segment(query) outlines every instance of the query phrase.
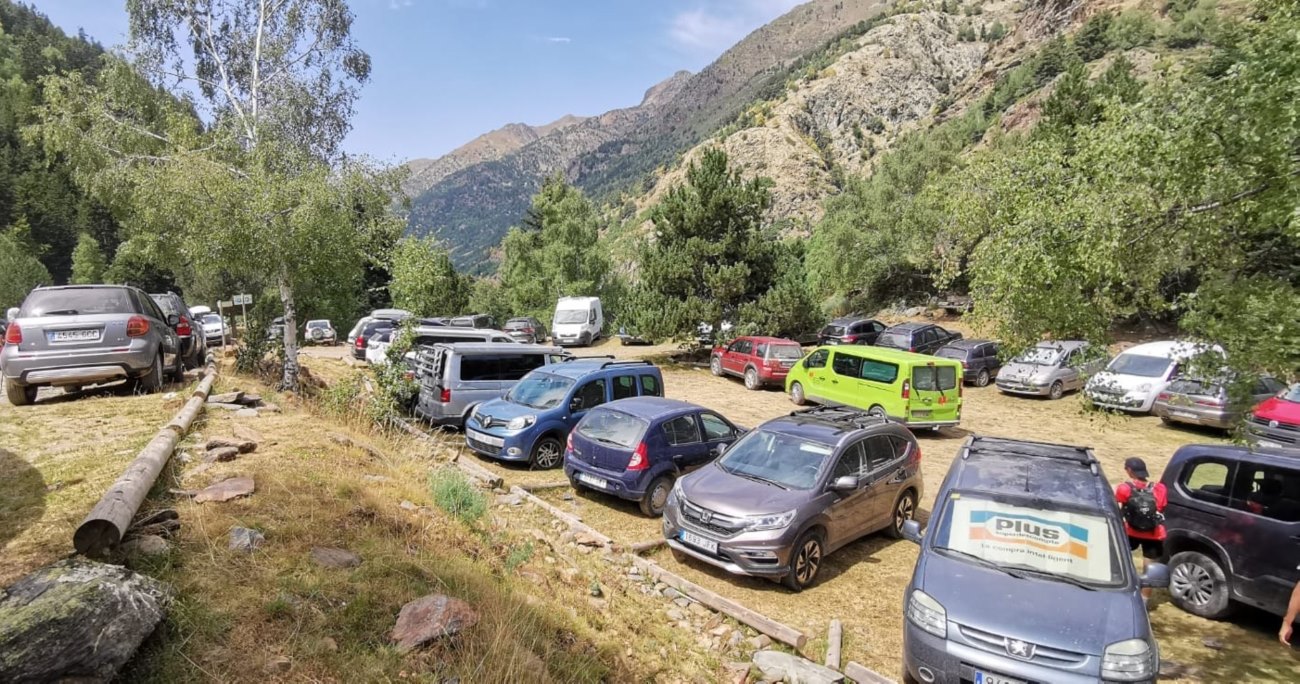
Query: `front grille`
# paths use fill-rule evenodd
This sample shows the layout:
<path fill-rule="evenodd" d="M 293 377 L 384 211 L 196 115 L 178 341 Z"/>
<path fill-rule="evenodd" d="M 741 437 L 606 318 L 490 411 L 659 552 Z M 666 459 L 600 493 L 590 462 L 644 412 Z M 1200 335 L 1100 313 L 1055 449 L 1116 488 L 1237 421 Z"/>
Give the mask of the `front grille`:
<path fill-rule="evenodd" d="M 467 437 L 467 443 L 472 449 L 488 453 L 496 453 L 500 451 L 499 448 L 481 441 L 473 439 L 472 437 Z"/>
<path fill-rule="evenodd" d="M 1250 422 L 1259 425 L 1273 429 L 1294 432 L 1300 434 L 1300 425 L 1293 425 L 1285 423 L 1279 421 L 1276 425 L 1270 425 L 1270 419 L 1260 417 L 1252 415 Z"/>
<path fill-rule="evenodd" d="M 743 529 L 743 523 L 738 519 L 697 506 L 687 501 L 683 501 L 681 507 L 682 516 L 687 525 L 724 537 L 729 537 L 735 535 Z M 708 521 L 703 520 L 707 517 Z"/>
<path fill-rule="evenodd" d="M 472 417 L 472 421 L 484 429 L 489 429 L 495 426 L 506 426 L 509 422 L 504 419 L 498 419 L 486 414 L 479 413 Z"/>
<path fill-rule="evenodd" d="M 1084 654 L 1031 643 L 1033 653 L 1032 657 L 1019 659 L 1052 667 L 1064 668 L 1076 666 L 1084 663 L 1088 656 Z M 960 633 L 971 645 L 986 651 L 1002 655 L 1011 655 L 1008 645 L 1013 639 L 963 625 L 959 625 Z"/>

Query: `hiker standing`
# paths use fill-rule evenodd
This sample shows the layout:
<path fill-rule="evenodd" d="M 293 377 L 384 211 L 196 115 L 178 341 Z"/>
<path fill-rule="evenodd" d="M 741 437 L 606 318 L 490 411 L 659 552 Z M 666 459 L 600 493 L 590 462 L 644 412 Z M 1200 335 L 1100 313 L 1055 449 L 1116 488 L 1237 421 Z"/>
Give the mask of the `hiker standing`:
<path fill-rule="evenodd" d="M 1142 458 L 1132 457 L 1125 460 L 1125 470 L 1128 480 L 1118 485 L 1115 494 L 1123 513 L 1125 529 L 1131 550 L 1143 549 L 1143 574 L 1147 571 L 1149 562 L 1162 560 L 1164 553 L 1164 541 L 1166 537 L 1163 512 L 1167 504 L 1167 491 L 1162 483 L 1149 484 L 1149 474 L 1145 463 Z M 1150 587 L 1141 589 L 1144 601 L 1149 599 L 1151 592 Z"/>

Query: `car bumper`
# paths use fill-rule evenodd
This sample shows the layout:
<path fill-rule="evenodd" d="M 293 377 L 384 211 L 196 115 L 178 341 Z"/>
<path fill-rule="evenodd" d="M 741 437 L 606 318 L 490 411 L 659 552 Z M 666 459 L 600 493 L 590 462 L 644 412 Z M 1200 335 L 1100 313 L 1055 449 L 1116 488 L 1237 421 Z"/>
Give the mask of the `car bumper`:
<path fill-rule="evenodd" d="M 774 385 L 784 386 L 785 381 L 789 373 L 789 369 L 784 369 L 780 370 L 772 370 L 765 372 L 760 372 L 759 377 L 761 384 Z"/>
<path fill-rule="evenodd" d="M 1152 407 L 1152 412 L 1163 419 L 1173 422 L 1223 429 L 1230 429 L 1241 417 L 1225 410 L 1202 407 L 1172 406 L 1166 403 L 1157 401 Z"/>
<path fill-rule="evenodd" d="M 628 500 L 640 500 L 645 495 L 644 478 L 639 477 L 633 478 L 630 482 L 624 479 L 625 471 L 609 471 L 571 458 L 566 454 L 563 467 L 566 476 L 571 480 L 577 480 L 580 475 L 586 475 L 607 483 L 603 487 L 590 481 L 579 481 L 584 487 Z"/>
<path fill-rule="evenodd" d="M 495 459 L 506 461 L 528 461 L 531 454 L 531 445 L 522 433 L 508 434 L 502 434 L 490 433 L 467 427 L 464 432 L 467 447 L 475 453 Z"/>
<path fill-rule="evenodd" d="M 1029 396 L 1048 396 L 1050 393 L 1050 385 L 1039 386 L 1024 383 L 1006 382 L 999 381 L 995 384 L 1001 392 Z"/>
<path fill-rule="evenodd" d="M 1127 412 L 1146 413 L 1151 410 L 1154 399 L 1148 395 L 1127 393 L 1122 395 L 1085 390 L 1085 394 L 1096 407 Z"/>
<path fill-rule="evenodd" d="M 1292 427 L 1262 425 L 1251 421 L 1246 428 L 1246 437 L 1249 442 L 1258 446 L 1269 447 L 1295 448 L 1300 447 L 1300 428 Z"/>
<path fill-rule="evenodd" d="M 728 538 L 722 538 L 716 533 L 683 520 L 678 505 L 673 502 L 665 507 L 662 523 L 662 531 L 669 546 L 676 551 L 736 575 L 775 578 L 783 577 L 789 573 L 789 563 L 795 541 L 795 531 L 793 527 L 776 530 L 749 532 L 742 532 Z M 716 554 L 689 544 L 681 540 L 683 530 L 718 543 L 718 550 Z"/>
<path fill-rule="evenodd" d="M 580 345 L 589 343 L 591 339 L 576 335 L 566 335 L 564 336 L 553 336 L 553 342 L 558 345 L 563 346 Z"/>
<path fill-rule="evenodd" d="M 1100 657 L 1086 656 L 1082 662 L 1064 669 L 1016 659 L 952 640 L 937 637 L 919 628 L 904 617 L 904 645 L 903 656 L 904 668 L 915 680 L 940 684 L 959 684 L 975 681 L 975 670 L 1029 682 L 1051 682 L 1055 684 L 1094 684 L 1100 680 Z M 949 621 L 948 628 L 950 638 L 961 627 Z M 929 678 L 922 677 L 922 668 L 928 670 Z"/>
<path fill-rule="evenodd" d="M 3 373 L 5 377 L 26 385 L 70 385 L 103 382 L 129 377 L 150 370 L 158 350 L 137 339 L 118 351 L 96 350 L 24 352 L 14 346 L 6 346 L 3 353 Z"/>

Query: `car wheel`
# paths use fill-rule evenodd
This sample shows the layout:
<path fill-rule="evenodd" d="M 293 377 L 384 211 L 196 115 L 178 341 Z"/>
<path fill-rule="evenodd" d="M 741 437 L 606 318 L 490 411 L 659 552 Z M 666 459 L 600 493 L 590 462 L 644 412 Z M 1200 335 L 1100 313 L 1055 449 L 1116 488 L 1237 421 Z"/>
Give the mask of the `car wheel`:
<path fill-rule="evenodd" d="M 1169 590 L 1173 603 L 1185 611 L 1204 618 L 1218 620 L 1229 616 L 1234 608 L 1230 598 L 1230 586 L 1223 569 L 1217 561 L 1201 553 L 1188 551 L 1175 554 L 1170 561 L 1171 572 Z"/>
<path fill-rule="evenodd" d="M 1050 386 L 1048 395 L 1051 400 L 1058 400 L 1064 395 L 1064 389 L 1062 384 L 1060 381 L 1056 381 Z"/>
<path fill-rule="evenodd" d="M 799 592 L 812 585 L 815 581 L 822 565 L 824 552 L 823 542 L 819 534 L 814 531 L 810 531 L 802 535 L 792 551 L 790 566 L 790 572 L 784 577 L 783 582 L 792 591 Z"/>
<path fill-rule="evenodd" d="M 713 375 L 720 377 L 723 375 L 723 371 L 720 358 L 716 357 L 712 357 L 710 364 L 710 369 Z"/>
<path fill-rule="evenodd" d="M 887 418 L 887 412 L 879 405 L 873 405 L 867 412 L 868 415 L 874 417 Z"/>
<path fill-rule="evenodd" d="M 746 369 L 744 376 L 744 384 L 747 389 L 752 390 L 759 390 L 761 387 L 757 372 L 753 367 Z"/>
<path fill-rule="evenodd" d="M 648 487 L 645 494 L 640 501 L 640 509 L 647 517 L 658 517 L 662 516 L 666 502 L 673 485 L 673 478 L 669 475 L 661 475 L 653 480 Z"/>
<path fill-rule="evenodd" d="M 979 372 L 975 381 L 975 385 L 982 388 L 988 386 L 990 379 L 990 375 L 988 369 L 981 369 Z"/>
<path fill-rule="evenodd" d="M 32 385 L 25 385 L 21 384 L 16 380 L 6 378 L 4 382 L 6 397 L 10 404 L 14 406 L 21 406 L 31 404 L 35 402 L 39 387 Z"/>
<path fill-rule="evenodd" d="M 905 522 L 914 519 L 917 507 L 916 494 L 911 490 L 907 490 L 900 496 L 893 509 L 892 522 L 888 530 L 889 536 L 896 539 L 903 538 L 902 529 Z"/>
<path fill-rule="evenodd" d="M 801 383 L 796 382 L 792 384 L 790 391 L 791 402 L 798 406 L 804 406 L 807 401 Z"/>
<path fill-rule="evenodd" d="M 547 436 L 538 440 L 533 449 L 530 460 L 531 465 L 537 469 L 553 469 L 561 464 L 563 453 L 563 447 L 560 441 L 553 437 Z"/>
<path fill-rule="evenodd" d="M 162 355 L 161 351 L 155 358 L 149 371 L 137 379 L 137 389 L 143 393 L 155 393 L 161 390 L 163 379 L 163 372 Z"/>

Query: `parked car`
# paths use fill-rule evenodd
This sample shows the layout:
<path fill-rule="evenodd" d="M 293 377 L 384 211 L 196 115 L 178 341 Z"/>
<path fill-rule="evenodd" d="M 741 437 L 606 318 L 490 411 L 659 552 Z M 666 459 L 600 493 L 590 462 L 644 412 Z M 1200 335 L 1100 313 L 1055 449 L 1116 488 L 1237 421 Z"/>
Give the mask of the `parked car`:
<path fill-rule="evenodd" d="M 574 489 L 587 488 L 637 502 L 645 516 L 661 516 L 669 494 L 677 478 L 716 458 L 744 431 L 719 414 L 691 403 L 653 396 L 619 400 L 596 408 L 588 412 L 569 435 L 565 450 L 564 470 Z"/>
<path fill-rule="evenodd" d="M 1253 409 L 1246 423 L 1246 438 L 1261 447 L 1287 447 L 1294 448 L 1300 445 L 1300 383 L 1292 385 L 1274 397 L 1263 401 Z"/>
<path fill-rule="evenodd" d="M 366 347 L 364 355 L 365 360 L 369 365 L 376 366 L 384 365 L 388 362 L 387 353 L 396 329 L 390 327 L 375 330 L 371 335 L 366 338 Z M 362 340 L 359 336 L 358 341 Z"/>
<path fill-rule="evenodd" d="M 268 326 L 265 334 L 268 341 L 275 341 L 282 340 L 284 335 L 285 321 L 285 317 L 275 317 Z"/>
<path fill-rule="evenodd" d="M 866 345 L 875 344 L 881 332 L 885 331 L 887 326 L 879 321 L 859 315 L 853 315 L 834 319 L 819 332 L 817 345 L 857 344 Z"/>
<path fill-rule="evenodd" d="M 782 387 L 789 371 L 803 355 L 802 348 L 795 341 L 782 338 L 749 336 L 736 338 L 727 344 L 713 348 L 710 363 L 711 372 L 716 376 L 727 374 L 743 378 L 746 389 L 754 390 L 771 385 Z"/>
<path fill-rule="evenodd" d="M 1221 347 L 1178 341 L 1161 341 L 1137 345 L 1119 354 L 1101 371 L 1091 377 L 1085 385 L 1084 393 L 1097 407 L 1135 413 L 1146 413 L 1150 411 L 1158 394 L 1172 381 L 1182 377 L 1189 362 L 1199 354 L 1212 352 L 1222 354 Z"/>
<path fill-rule="evenodd" d="M 622 346 L 647 345 L 651 342 L 630 331 L 625 326 L 620 328 L 616 336 L 618 337 Z"/>
<path fill-rule="evenodd" d="M 791 368 L 786 379 L 786 390 L 795 405 L 803 405 L 809 401 L 830 405 L 840 405 L 861 409 L 874 416 L 888 417 L 912 427 L 937 429 L 959 424 L 962 402 L 961 367 L 958 361 L 878 347 L 846 345 L 834 347 L 819 347 Z"/>
<path fill-rule="evenodd" d="M 420 346 L 416 356 L 416 374 L 420 384 L 418 400 L 414 409 L 415 415 L 435 425 L 463 427 L 470 414 L 480 403 L 500 397 L 532 370 L 562 361 L 567 355 L 561 348 L 508 342 L 459 342 L 452 344 L 442 343 Z"/>
<path fill-rule="evenodd" d="M 323 345 L 333 345 L 337 343 L 337 336 L 330 320 L 309 320 L 305 326 L 305 340 L 312 344 Z"/>
<path fill-rule="evenodd" d="M 934 298 L 934 306 L 943 310 L 949 314 L 962 314 L 970 312 L 973 308 L 973 298 L 969 295 L 965 295 L 952 292 L 945 292 Z"/>
<path fill-rule="evenodd" d="M 202 334 L 192 314 L 179 295 L 170 292 L 161 294 L 151 294 L 150 296 L 158 305 L 168 321 L 174 314 L 178 321 L 172 326 L 180 340 L 182 358 L 185 369 L 201 368 L 205 363 L 207 352 L 206 335 Z"/>
<path fill-rule="evenodd" d="M 1107 359 L 1101 351 L 1084 341 L 1043 341 L 1017 356 L 999 370 L 995 384 L 1001 392 L 1020 395 L 1045 396 L 1053 400 L 1061 398 L 1065 392 L 1082 389 L 1089 377 L 1105 366 Z"/>
<path fill-rule="evenodd" d="M 562 297 L 557 302 L 551 329 L 553 343 L 563 346 L 579 345 L 586 346 L 593 344 L 602 337 L 604 322 L 601 300 L 597 297 Z"/>
<path fill-rule="evenodd" d="M 817 407 L 771 420 L 747 433 L 710 464 L 679 479 L 671 491 L 663 513 L 663 532 L 675 556 L 693 558 L 733 573 L 781 580 L 790 590 L 799 591 L 816 582 L 826 556 L 862 536 L 882 530 L 898 537 L 905 522 L 912 519 L 923 493 L 920 447 L 908 429 L 887 419 L 847 408 Z"/>
<path fill-rule="evenodd" d="M 881 332 L 874 343 L 877 346 L 892 348 L 919 354 L 932 354 L 940 348 L 963 337 L 961 333 L 947 330 L 937 325 L 925 323 L 903 323 L 892 326 Z"/>
<path fill-rule="evenodd" d="M 347 336 L 347 343 L 352 346 L 355 342 L 355 339 L 361 331 L 365 325 L 376 320 L 385 320 L 390 322 L 390 324 L 394 324 L 412 316 L 411 312 L 399 309 L 377 309 L 372 311 L 369 315 L 365 316 L 358 320 Z"/>
<path fill-rule="evenodd" d="M 639 396 L 663 396 L 663 381 L 660 369 L 647 361 L 617 361 L 597 358 L 575 359 L 537 369 L 524 377 L 501 398 L 479 404 L 466 423 L 465 434 L 467 446 L 476 453 L 506 461 L 526 462 L 538 469 L 556 468 L 562 464 L 565 442 L 570 430 L 589 410 L 611 401 Z"/>
<path fill-rule="evenodd" d="M 1168 504 L 1165 510 L 1166 550 L 1171 571 L 1170 594 L 1173 603 L 1186 611 L 1212 620 L 1229 616 L 1238 604 L 1250 605 L 1280 616 L 1286 612 L 1289 595 L 1296 582 L 1297 540 L 1300 536 L 1300 452 L 1293 449 L 1251 448 L 1231 445 L 1207 444 L 1182 446 L 1174 454 L 1161 478 L 1168 491 Z"/>
<path fill-rule="evenodd" d="M 59 386 L 73 391 L 84 386 L 125 379 L 133 380 L 140 389 L 153 393 L 161 388 L 165 374 L 178 381 L 183 378 L 184 368 L 180 338 L 172 326 L 180 322 L 178 314 L 165 315 L 153 299 L 136 288 L 124 286 L 93 285 L 37 288 L 31 291 L 8 324 L 0 357 L 7 399 L 15 406 L 33 403 L 40 386 Z"/>
<path fill-rule="evenodd" d="M 199 323 L 202 328 L 206 342 L 210 346 L 214 344 L 224 346 L 229 342 L 229 334 L 223 318 L 219 314 L 213 313 L 202 314 Z"/>
<path fill-rule="evenodd" d="M 1230 396 L 1231 379 L 1207 380 L 1185 378 L 1173 381 L 1157 395 L 1151 411 L 1167 424 L 1180 423 L 1230 430 L 1236 427 L 1253 406 L 1272 397 L 1286 388 L 1282 383 L 1270 377 L 1261 377 L 1254 381 L 1250 390 L 1251 396 L 1244 401 Z"/>
<path fill-rule="evenodd" d="M 493 317 L 487 314 L 471 314 L 451 318 L 449 322 L 450 326 L 454 327 L 484 329 L 492 329 L 496 327 Z"/>
<path fill-rule="evenodd" d="M 954 359 L 961 363 L 963 370 L 963 381 L 979 387 L 985 387 L 997 376 L 1001 366 L 999 345 L 994 341 L 979 339 L 961 339 L 943 346 L 935 352 L 935 356 Z"/>
<path fill-rule="evenodd" d="M 369 338 L 381 331 L 390 331 L 394 329 L 395 323 L 392 319 L 373 319 L 363 324 L 356 335 L 352 336 L 352 350 L 354 359 L 366 359 Z"/>
<path fill-rule="evenodd" d="M 546 330 L 544 326 L 538 319 L 530 317 L 516 317 L 508 320 L 502 329 L 518 342 L 533 344 L 540 343 L 546 339 Z"/>
<path fill-rule="evenodd" d="M 711 347 L 718 343 L 720 340 L 730 338 L 734 329 L 734 325 L 729 321 L 723 321 L 719 327 L 721 334 L 715 336 L 713 324 L 706 322 L 701 322 L 697 325 L 696 332 L 696 340 L 699 345 Z"/>
<path fill-rule="evenodd" d="M 1093 453 L 1088 448 L 974 436 L 966 441 L 944 480 L 924 537 L 916 520 L 903 524 L 903 536 L 921 546 L 912 577 L 904 593 L 904 682 L 1022 682 L 1083 683 L 1156 680 L 1159 668 L 1159 651 L 1140 590 L 1167 585 L 1169 572 L 1163 565 L 1152 564 L 1143 577 L 1135 569 L 1115 497 Z M 1001 601 L 1004 609 L 990 609 L 991 601 Z"/>
<path fill-rule="evenodd" d="M 510 335 L 503 331 L 488 329 L 475 329 L 446 326 L 430 326 L 420 325 L 415 327 L 412 345 L 415 349 L 425 346 L 440 344 L 469 343 L 481 343 L 486 342 L 515 344 L 514 340 Z"/>

